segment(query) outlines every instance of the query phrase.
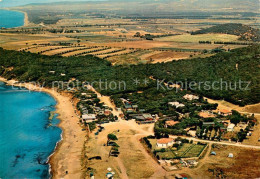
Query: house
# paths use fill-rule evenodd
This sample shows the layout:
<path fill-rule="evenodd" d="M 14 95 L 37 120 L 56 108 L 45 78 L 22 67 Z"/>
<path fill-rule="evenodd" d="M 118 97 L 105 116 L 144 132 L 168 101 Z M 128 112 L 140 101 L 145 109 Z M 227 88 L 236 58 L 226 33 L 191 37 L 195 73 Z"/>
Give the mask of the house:
<path fill-rule="evenodd" d="M 165 128 L 171 127 L 179 123 L 179 121 L 175 121 L 171 120 L 169 121 L 165 121 Z"/>
<path fill-rule="evenodd" d="M 178 102 L 169 102 L 168 104 L 172 106 L 175 106 L 181 103 Z"/>
<path fill-rule="evenodd" d="M 196 137 L 196 130 L 190 130 L 186 133 L 193 137 Z"/>
<path fill-rule="evenodd" d="M 61 72 L 60 76 L 66 76 L 66 74 L 62 73 Z"/>
<path fill-rule="evenodd" d="M 177 102 L 169 102 L 168 104 L 172 106 L 175 106 L 177 108 L 181 107 L 185 107 L 185 105 L 181 103 Z"/>
<path fill-rule="evenodd" d="M 94 114 L 84 114 L 83 116 L 82 114 L 82 119 L 87 121 L 91 121 L 96 120 L 96 115 Z"/>
<path fill-rule="evenodd" d="M 200 98 L 198 96 L 190 94 L 187 94 L 183 96 L 183 98 L 190 101 L 194 100 L 198 100 Z"/>
<path fill-rule="evenodd" d="M 232 111 L 225 109 L 220 109 L 219 111 L 218 109 L 218 114 L 224 116 L 232 115 Z"/>
<path fill-rule="evenodd" d="M 162 148 L 166 148 L 172 146 L 174 143 L 174 139 L 170 138 L 160 138 L 162 139 L 158 139 L 156 145 L 157 147 Z"/>
<path fill-rule="evenodd" d="M 203 126 L 214 126 L 215 124 L 215 122 L 203 122 Z"/>
<path fill-rule="evenodd" d="M 198 114 L 201 118 L 214 118 L 215 116 L 215 115 L 208 112 L 205 112 L 203 111 Z"/>
<path fill-rule="evenodd" d="M 104 115 L 109 116 L 111 113 L 111 111 L 106 109 L 104 112 Z"/>
<path fill-rule="evenodd" d="M 227 130 L 229 132 L 235 131 L 234 130 L 235 124 L 232 123 L 228 125 Z"/>
<path fill-rule="evenodd" d="M 138 109 L 138 105 L 132 105 L 133 109 L 136 110 Z"/>
<path fill-rule="evenodd" d="M 154 120 L 154 119 L 151 114 L 147 113 L 141 115 L 146 119 L 144 120 Z"/>
<path fill-rule="evenodd" d="M 176 108 L 185 107 L 185 105 L 180 103 L 180 104 L 176 106 Z"/>

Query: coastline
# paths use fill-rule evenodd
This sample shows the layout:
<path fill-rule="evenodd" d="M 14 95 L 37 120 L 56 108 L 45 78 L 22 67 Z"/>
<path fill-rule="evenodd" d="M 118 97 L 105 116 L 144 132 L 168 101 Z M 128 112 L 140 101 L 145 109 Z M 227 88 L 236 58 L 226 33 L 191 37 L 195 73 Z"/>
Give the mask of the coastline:
<path fill-rule="evenodd" d="M 19 12 L 24 14 L 24 25 L 19 27 L 24 27 L 29 26 L 30 23 L 29 20 L 27 12 L 19 10 L 12 9 L 8 8 L 1 8 L 4 10 L 14 11 Z"/>
<path fill-rule="evenodd" d="M 24 25 L 22 26 L 28 26 L 29 24 L 29 20 L 27 12 L 21 11 L 20 12 L 24 13 Z"/>
<path fill-rule="evenodd" d="M 55 114 L 56 112 L 59 116 L 57 117 L 60 121 L 58 127 L 62 129 L 61 140 L 56 143 L 55 149 L 52 154 L 48 158 L 48 162 L 50 166 L 49 170 L 52 178 L 80 178 L 82 173 L 81 160 L 81 154 L 84 143 L 86 139 L 86 132 L 82 131 L 79 122 L 79 118 L 76 116 L 70 97 L 61 94 L 56 91 L 51 89 L 38 87 L 28 83 L 25 83 L 21 85 L 15 85 L 18 86 L 25 87 L 32 91 L 36 91 L 48 93 L 50 95 L 57 101 L 56 108 Z M 4 78 L 0 77 L 0 81 L 4 82 L 8 85 L 14 85 L 15 80 L 7 80 Z M 66 175 L 66 170 L 68 172 Z"/>

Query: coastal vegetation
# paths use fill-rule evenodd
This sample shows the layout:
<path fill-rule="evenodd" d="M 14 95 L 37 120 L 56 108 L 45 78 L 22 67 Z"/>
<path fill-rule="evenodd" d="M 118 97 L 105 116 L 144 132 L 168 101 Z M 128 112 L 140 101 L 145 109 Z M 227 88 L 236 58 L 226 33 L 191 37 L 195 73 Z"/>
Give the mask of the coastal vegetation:
<path fill-rule="evenodd" d="M 0 49 L 0 74 L 9 79 L 16 79 L 22 81 L 37 81 L 46 86 L 51 86 L 53 81 L 69 81 L 72 77 L 82 82 L 104 81 L 108 83 L 113 81 L 118 84 L 124 80 L 126 88 L 118 89 L 108 89 L 97 84 L 93 84 L 102 94 L 109 95 L 124 93 L 134 92 L 139 90 L 143 90 L 158 86 L 156 80 L 164 80 L 164 82 L 183 82 L 182 88 L 213 99 L 223 99 L 236 104 L 242 105 L 258 103 L 260 98 L 259 89 L 259 82 L 260 76 L 259 65 L 260 61 L 259 57 L 260 45 L 254 45 L 249 47 L 232 50 L 228 52 L 223 52 L 211 57 L 203 58 L 197 58 L 189 60 L 182 60 L 165 63 L 149 64 L 122 66 L 111 66 L 111 62 L 88 55 L 83 57 L 72 57 L 48 56 L 23 52 L 12 51 Z M 138 79 L 143 80 L 148 79 L 148 84 L 135 85 L 133 79 Z M 218 81 L 214 88 L 207 88 L 205 83 L 207 80 L 209 84 Z M 191 88 L 186 84 L 194 82 L 196 88 Z M 237 89 L 239 80 L 244 82 L 240 88 L 241 89 Z M 199 83 L 205 86 L 196 86 Z M 56 72 L 51 75 L 50 71 Z M 242 86 L 245 90 L 241 90 Z"/>

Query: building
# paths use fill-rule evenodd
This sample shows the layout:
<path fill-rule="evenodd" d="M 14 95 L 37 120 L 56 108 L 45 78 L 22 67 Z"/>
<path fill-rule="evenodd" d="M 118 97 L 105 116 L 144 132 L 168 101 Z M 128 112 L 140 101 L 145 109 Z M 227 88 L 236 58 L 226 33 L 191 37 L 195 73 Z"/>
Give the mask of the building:
<path fill-rule="evenodd" d="M 233 132 L 234 130 L 235 124 L 232 123 L 228 125 L 227 130 L 229 132 Z"/>
<path fill-rule="evenodd" d="M 146 119 L 144 120 L 154 120 L 154 119 L 151 114 L 147 113 L 141 115 Z"/>
<path fill-rule="evenodd" d="M 175 121 L 171 120 L 169 121 L 165 121 L 165 128 L 171 127 L 179 123 L 179 121 Z"/>
<path fill-rule="evenodd" d="M 193 137 L 196 137 L 196 130 L 190 130 L 186 133 Z"/>
<path fill-rule="evenodd" d="M 169 102 L 168 104 L 172 106 L 175 106 L 177 108 L 181 107 L 185 107 L 185 105 L 181 103 L 177 102 Z"/>
<path fill-rule="evenodd" d="M 107 110 L 107 108 L 104 112 L 104 115 L 108 116 L 112 113 L 111 110 Z"/>
<path fill-rule="evenodd" d="M 224 116 L 232 115 L 232 111 L 225 109 L 220 109 L 219 111 L 218 109 L 218 114 Z"/>
<path fill-rule="evenodd" d="M 168 138 L 160 138 L 162 139 L 158 139 L 156 145 L 158 148 L 166 148 L 172 146 L 174 143 L 174 139 Z"/>
<path fill-rule="evenodd" d="M 132 107 L 135 111 L 136 110 L 138 109 L 138 105 L 132 105 Z"/>
<path fill-rule="evenodd" d="M 82 119 L 86 121 L 91 121 L 96 120 L 96 115 L 94 114 L 84 114 L 83 116 L 82 114 Z"/>
<path fill-rule="evenodd" d="M 215 124 L 215 122 L 203 122 L 203 126 L 214 126 Z"/>
<path fill-rule="evenodd" d="M 200 98 L 198 96 L 190 94 L 187 94 L 183 96 L 183 98 L 190 101 L 194 100 L 198 100 Z"/>
<path fill-rule="evenodd" d="M 178 102 L 169 102 L 168 104 L 172 106 L 175 106 L 181 103 Z"/>

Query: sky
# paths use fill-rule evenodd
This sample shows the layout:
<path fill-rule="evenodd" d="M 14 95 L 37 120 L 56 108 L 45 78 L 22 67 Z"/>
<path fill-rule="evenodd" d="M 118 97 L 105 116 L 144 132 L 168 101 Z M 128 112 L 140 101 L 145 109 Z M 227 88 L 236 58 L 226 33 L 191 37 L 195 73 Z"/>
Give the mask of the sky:
<path fill-rule="evenodd" d="M 54 2 L 69 1 L 75 1 L 73 0 L 0 0 L 0 7 L 8 7 L 19 6 L 28 4 L 33 3 L 47 3 Z M 75 0 L 78 1 L 98 1 L 96 0 Z"/>

